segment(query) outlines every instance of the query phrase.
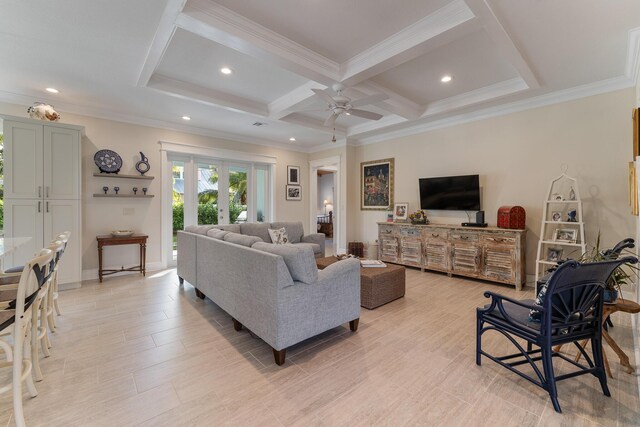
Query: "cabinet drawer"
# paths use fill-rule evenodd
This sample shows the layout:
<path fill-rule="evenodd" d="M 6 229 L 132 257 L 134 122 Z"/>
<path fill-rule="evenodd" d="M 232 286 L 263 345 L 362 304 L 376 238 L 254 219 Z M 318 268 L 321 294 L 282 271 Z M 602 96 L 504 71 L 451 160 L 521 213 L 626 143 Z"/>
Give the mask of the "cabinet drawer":
<path fill-rule="evenodd" d="M 409 227 L 404 227 L 400 229 L 400 235 L 403 236 L 409 236 L 417 238 L 419 238 L 421 234 L 421 230 L 417 228 Z"/>
<path fill-rule="evenodd" d="M 422 235 L 425 240 L 434 241 L 447 241 L 449 237 L 449 231 L 445 229 L 432 228 L 428 228 L 423 231 Z"/>
<path fill-rule="evenodd" d="M 379 234 L 382 235 L 391 235 L 393 232 L 394 231 L 394 227 L 392 226 L 379 226 Z"/>
<path fill-rule="evenodd" d="M 452 231 L 450 235 L 450 239 L 453 240 L 463 242 L 478 242 L 480 236 L 476 233 L 468 232 Z"/>
<path fill-rule="evenodd" d="M 498 234 L 488 234 L 481 236 L 481 242 L 489 244 L 496 245 L 514 246 L 516 243 L 516 237 L 512 235 Z"/>

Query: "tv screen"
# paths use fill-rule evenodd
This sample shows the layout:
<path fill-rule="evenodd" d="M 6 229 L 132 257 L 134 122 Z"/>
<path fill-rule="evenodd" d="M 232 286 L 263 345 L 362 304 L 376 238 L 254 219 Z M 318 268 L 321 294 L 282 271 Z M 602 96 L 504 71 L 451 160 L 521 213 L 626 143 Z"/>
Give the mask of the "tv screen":
<path fill-rule="evenodd" d="M 421 209 L 428 210 L 457 210 L 476 211 L 480 210 L 480 198 L 479 175 L 466 175 L 464 176 L 458 176 L 427 178 L 420 178 L 419 183 L 420 189 Z"/>

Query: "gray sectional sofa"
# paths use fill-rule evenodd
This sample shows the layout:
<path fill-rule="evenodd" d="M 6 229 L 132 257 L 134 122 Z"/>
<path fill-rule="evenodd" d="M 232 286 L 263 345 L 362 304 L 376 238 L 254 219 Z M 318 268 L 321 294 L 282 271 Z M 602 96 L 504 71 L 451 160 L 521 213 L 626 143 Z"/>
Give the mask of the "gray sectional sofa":
<path fill-rule="evenodd" d="M 243 325 L 273 348 L 275 361 L 279 366 L 285 362 L 286 348 L 349 321 L 352 332 L 357 330 L 360 310 L 360 261 L 350 259 L 338 262 L 320 271 L 316 268 L 315 257 L 324 256 L 324 234 L 304 236 L 302 223 L 274 223 L 269 224 L 237 224 L 222 226 L 190 226 L 178 232 L 177 241 L 178 248 L 177 271 L 182 284 L 185 280 L 194 286 L 200 298 L 208 297 L 231 316 L 236 330 L 241 330 Z M 278 245 L 270 243 L 268 228 L 286 228 L 292 244 Z"/>

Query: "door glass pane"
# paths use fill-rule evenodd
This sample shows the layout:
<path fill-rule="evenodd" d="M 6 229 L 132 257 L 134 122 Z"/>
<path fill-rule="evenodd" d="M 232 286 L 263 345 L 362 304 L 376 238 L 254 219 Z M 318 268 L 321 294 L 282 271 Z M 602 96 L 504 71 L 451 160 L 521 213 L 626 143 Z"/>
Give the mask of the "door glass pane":
<path fill-rule="evenodd" d="M 3 231 L 4 227 L 4 203 L 3 197 L 4 193 L 3 174 L 3 165 L 4 167 L 3 160 L 4 156 L 3 149 L 3 133 L 0 127 L 0 237 L 5 236 Z"/>
<path fill-rule="evenodd" d="M 218 195 L 219 175 L 218 168 L 212 164 L 198 164 L 197 171 L 198 210 L 198 225 L 214 224 L 218 224 Z"/>
<path fill-rule="evenodd" d="M 247 180 L 248 168 L 243 166 L 229 166 L 229 219 L 230 223 L 239 223 L 247 221 Z"/>
<path fill-rule="evenodd" d="M 256 215 L 257 222 L 265 222 L 266 220 L 267 208 L 266 204 L 267 184 L 267 170 L 258 168 L 256 171 L 256 194 L 257 198 L 256 203 Z"/>
<path fill-rule="evenodd" d="M 172 212 L 173 234 L 172 244 L 173 256 L 173 260 L 177 259 L 177 232 L 184 229 L 184 162 L 180 161 L 172 161 Z"/>

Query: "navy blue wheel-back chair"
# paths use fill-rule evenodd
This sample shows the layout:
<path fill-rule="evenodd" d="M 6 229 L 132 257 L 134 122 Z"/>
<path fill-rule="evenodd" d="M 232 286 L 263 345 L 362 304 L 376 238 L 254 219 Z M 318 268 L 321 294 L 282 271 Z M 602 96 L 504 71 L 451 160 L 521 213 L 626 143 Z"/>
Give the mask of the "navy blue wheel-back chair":
<path fill-rule="evenodd" d="M 557 394 L 556 382 L 584 374 L 592 374 L 598 378 L 604 394 L 610 396 L 604 367 L 602 351 L 602 326 L 603 292 L 607 281 L 615 269 L 626 263 L 635 264 L 639 260 L 634 257 L 624 257 L 616 260 L 581 264 L 575 261 L 568 261 L 561 264 L 549 278 L 545 297 L 540 306 L 533 300 L 516 300 L 488 291 L 483 295 L 491 300 L 490 304 L 477 309 L 476 364 L 481 366 L 481 357 L 485 356 L 548 392 L 556 412 L 561 412 Z M 492 330 L 503 334 L 517 349 L 518 353 L 502 356 L 494 356 L 482 349 L 482 334 Z M 558 352 L 553 352 L 553 347 L 573 342 L 589 366 L 584 365 Z M 553 357 L 559 357 L 573 365 L 578 370 L 559 376 L 554 375 Z M 584 340 L 591 340 L 593 361 L 579 343 Z M 526 374 L 515 367 L 529 363 L 535 373 L 535 377 Z M 517 339 L 527 341 L 525 349 Z M 537 365 L 542 360 L 542 371 Z"/>

